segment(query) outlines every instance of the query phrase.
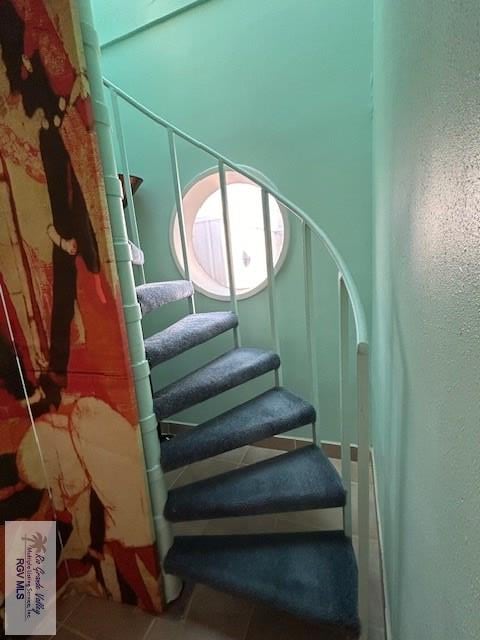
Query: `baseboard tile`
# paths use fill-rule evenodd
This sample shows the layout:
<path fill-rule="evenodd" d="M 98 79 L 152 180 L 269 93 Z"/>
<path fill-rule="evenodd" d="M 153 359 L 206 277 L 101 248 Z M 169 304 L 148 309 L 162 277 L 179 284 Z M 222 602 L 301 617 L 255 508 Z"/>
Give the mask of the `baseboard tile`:
<path fill-rule="evenodd" d="M 253 446 L 286 451 L 291 451 L 298 448 L 296 444 L 297 440 L 293 438 L 283 437 L 274 436 L 260 441 L 256 442 Z"/>

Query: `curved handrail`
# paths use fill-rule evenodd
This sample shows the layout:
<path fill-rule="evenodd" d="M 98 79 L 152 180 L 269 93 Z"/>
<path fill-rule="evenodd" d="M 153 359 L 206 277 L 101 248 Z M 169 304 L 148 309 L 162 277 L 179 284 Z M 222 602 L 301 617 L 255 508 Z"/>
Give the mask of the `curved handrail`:
<path fill-rule="evenodd" d="M 109 80 L 104 77 L 103 81 L 106 86 L 128 103 L 150 119 L 196 147 L 212 156 L 225 165 L 244 176 L 266 191 L 304 222 L 316 235 L 323 243 L 336 265 L 347 291 L 353 311 L 356 333 L 357 350 L 361 353 L 366 353 L 368 349 L 368 331 L 365 313 L 356 284 L 343 258 L 333 243 L 327 235 L 303 210 L 251 172 L 183 131 L 167 120 L 161 117 L 140 103 Z"/>
<path fill-rule="evenodd" d="M 172 174 L 179 226 L 183 218 L 183 205 L 175 138 L 179 137 L 217 160 L 222 201 L 222 208 L 227 254 L 231 243 L 228 219 L 228 201 L 226 191 L 225 167 L 229 167 L 249 179 L 262 189 L 262 207 L 264 219 L 271 330 L 275 351 L 279 353 L 278 335 L 276 331 L 274 283 L 268 195 L 272 196 L 302 222 L 304 235 L 303 244 L 305 270 L 305 293 L 307 338 L 310 348 L 310 363 L 312 379 L 312 393 L 317 408 L 319 406 L 318 387 L 318 360 L 316 354 L 315 325 L 312 301 L 312 264 L 311 239 L 313 235 L 319 238 L 336 265 L 339 284 L 339 420 L 341 439 L 342 476 L 347 487 L 351 484 L 351 437 L 346 427 L 344 400 L 348 392 L 348 313 L 351 305 L 354 318 L 356 338 L 356 412 L 358 456 L 358 534 L 359 538 L 358 571 L 359 580 L 358 595 L 360 616 L 364 629 L 368 628 L 369 524 L 369 466 L 370 462 L 368 333 L 365 315 L 357 287 L 342 257 L 329 237 L 303 210 L 290 201 L 247 168 L 237 164 L 208 146 L 182 131 L 141 104 L 111 82 L 104 78 L 104 83 L 111 93 L 116 134 L 122 131 L 116 98 L 121 98 L 151 120 L 166 129 L 169 141 Z M 352 511 L 350 493 L 348 490 L 346 504 L 344 508 L 344 530 L 349 537 L 352 533 Z M 227 255 L 230 292 L 233 309 L 237 313 L 235 288 L 231 258 Z M 320 442 L 320 434 L 313 423 L 313 442 Z M 128 163 L 124 157 L 123 172 L 128 175 Z M 278 372 L 274 383 L 277 387 L 282 384 Z M 186 245 L 183 249 L 186 268 L 188 264 Z M 235 335 L 235 346 L 239 346 L 240 336 Z M 185 231 L 179 230 L 184 243 Z M 134 206 L 131 217 L 135 218 Z M 127 191 L 130 183 L 126 179 Z M 133 204 L 130 192 L 129 201 Z"/>

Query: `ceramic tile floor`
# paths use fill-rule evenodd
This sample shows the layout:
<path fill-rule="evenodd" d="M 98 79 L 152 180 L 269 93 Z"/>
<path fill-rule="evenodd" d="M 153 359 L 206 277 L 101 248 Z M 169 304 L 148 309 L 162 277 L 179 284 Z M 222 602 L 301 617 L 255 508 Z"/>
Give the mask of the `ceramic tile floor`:
<path fill-rule="evenodd" d="M 155 617 L 129 606 L 75 594 L 66 595 L 58 604 L 58 623 L 57 640 L 184 640 L 343 640 L 344 636 L 305 623 L 290 616 L 211 589 L 200 584 L 186 589 L 181 599 L 164 615 Z M 174 527 L 176 534 L 211 534 L 274 531 L 300 531 L 315 528 L 341 528 L 341 510 L 327 510 L 220 520 L 178 524 Z M 168 486 L 178 486 L 283 453 L 282 451 L 250 446 L 167 474 Z M 382 590 L 377 531 L 372 494 L 372 525 L 370 529 L 370 546 L 371 550 L 369 587 L 371 596 L 369 640 L 385 640 Z M 358 542 L 356 538 L 356 510 L 354 510 L 354 546 Z M 355 484 L 351 490 L 355 498 Z M 356 477 L 354 468 L 352 478 Z"/>

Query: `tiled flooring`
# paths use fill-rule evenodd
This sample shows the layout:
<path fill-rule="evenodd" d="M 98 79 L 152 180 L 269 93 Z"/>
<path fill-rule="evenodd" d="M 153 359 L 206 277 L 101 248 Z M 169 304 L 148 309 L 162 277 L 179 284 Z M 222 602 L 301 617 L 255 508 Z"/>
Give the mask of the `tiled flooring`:
<path fill-rule="evenodd" d="M 58 604 L 58 625 L 57 640 L 164 640 L 340 640 L 341 637 L 283 614 L 232 596 L 217 592 L 205 586 L 198 585 L 186 590 L 185 595 L 165 615 L 154 617 L 135 608 L 75 594 L 64 597 Z M 212 534 L 272 531 L 299 531 L 320 528 L 342 528 L 342 510 L 326 510 L 219 520 L 177 524 L 174 529 L 177 534 Z M 283 453 L 260 447 L 245 447 L 212 459 L 194 464 L 187 468 L 167 474 L 169 486 L 178 486 Z M 370 619 L 369 640 L 384 640 L 384 623 L 379 552 L 373 494 L 371 500 L 372 523 L 370 530 L 371 557 L 370 562 Z M 354 543 L 356 543 L 356 510 L 353 509 Z M 354 484 L 352 494 L 355 501 L 356 488 Z"/>

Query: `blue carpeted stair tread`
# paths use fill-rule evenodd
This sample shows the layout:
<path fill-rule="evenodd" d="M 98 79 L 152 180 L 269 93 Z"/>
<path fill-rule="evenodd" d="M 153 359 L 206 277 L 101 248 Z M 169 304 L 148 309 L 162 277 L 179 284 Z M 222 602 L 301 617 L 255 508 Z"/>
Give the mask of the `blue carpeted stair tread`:
<path fill-rule="evenodd" d="M 145 339 L 145 350 L 150 367 L 153 367 L 170 359 L 229 330 L 238 326 L 238 317 L 232 312 L 222 312 L 198 313 L 188 315 L 159 333 Z"/>
<path fill-rule="evenodd" d="M 274 388 L 190 430 L 162 443 L 161 452 L 161 463 L 164 471 L 168 471 L 259 441 L 304 425 L 312 424 L 316 420 L 315 410 L 312 405 L 283 388 Z"/>
<path fill-rule="evenodd" d="M 278 355 L 272 352 L 259 349 L 242 347 L 229 351 L 221 356 L 155 393 L 154 398 L 154 407 L 157 418 L 161 420 L 173 415 L 178 412 L 206 400 L 277 368 L 280 366 L 280 360 Z"/>
<path fill-rule="evenodd" d="M 351 540 L 341 531 L 324 531 L 280 534 L 234 535 L 176 537 L 173 545 L 166 556 L 164 566 L 165 572 L 239 596 L 248 598 L 318 624 L 339 625 L 358 635 L 359 627 L 357 596 L 357 567 Z"/>
<path fill-rule="evenodd" d="M 344 507 L 346 500 L 346 493 L 336 469 L 321 449 L 314 445 L 305 447 L 256 464 L 247 466 L 175 489 L 170 490 L 165 508 L 165 518 L 174 522 L 255 515 L 325 508 Z"/>
<path fill-rule="evenodd" d="M 172 281 L 148 283 L 136 287 L 137 299 L 141 308 L 142 316 L 157 308 L 175 301 L 183 299 L 190 298 L 194 293 L 193 285 L 190 281 L 182 280 Z"/>

